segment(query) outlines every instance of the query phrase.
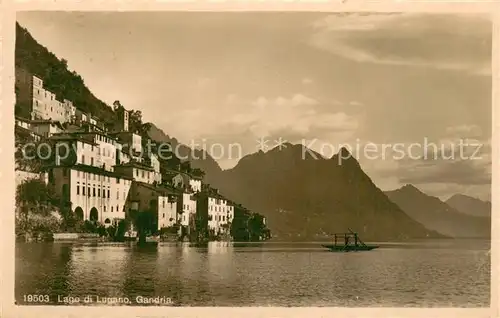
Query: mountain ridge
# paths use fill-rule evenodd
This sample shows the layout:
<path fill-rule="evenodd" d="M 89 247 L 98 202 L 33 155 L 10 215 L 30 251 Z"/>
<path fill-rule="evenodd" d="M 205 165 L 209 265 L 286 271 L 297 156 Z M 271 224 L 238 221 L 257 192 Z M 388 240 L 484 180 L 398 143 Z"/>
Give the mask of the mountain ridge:
<path fill-rule="evenodd" d="M 399 206 L 413 219 L 421 223 L 427 228 L 448 236 L 458 238 L 489 238 L 491 235 L 491 218 L 467 215 L 458 211 L 436 197 L 428 195 L 413 185 L 407 185 L 398 189 L 385 192 L 392 201 Z"/>
<path fill-rule="evenodd" d="M 469 196 L 462 194 L 456 194 L 451 197 L 445 201 L 448 205 L 452 207 L 458 211 L 467 215 L 477 216 L 484 217 L 491 217 L 491 211 L 492 207 L 490 201 L 485 201 Z"/>
<path fill-rule="evenodd" d="M 331 158 L 322 158 L 315 159 L 311 157 L 301 158 L 304 145 L 296 145 L 278 150 L 252 154 L 247 156 L 231 169 L 224 170 L 215 184 L 221 192 L 267 217 L 269 226 L 278 237 L 284 239 L 326 239 L 328 235 L 337 232 L 343 232 L 351 227 L 366 239 L 393 240 L 444 236 L 428 230 L 423 226 L 409 217 L 380 190 L 364 172 L 355 158 L 351 157 L 338 162 L 338 156 L 347 157 L 343 149 Z"/>

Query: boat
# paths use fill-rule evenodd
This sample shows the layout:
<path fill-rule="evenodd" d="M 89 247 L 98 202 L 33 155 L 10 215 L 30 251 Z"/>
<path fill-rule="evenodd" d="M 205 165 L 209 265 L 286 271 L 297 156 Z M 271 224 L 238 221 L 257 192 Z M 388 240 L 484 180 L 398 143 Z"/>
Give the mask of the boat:
<path fill-rule="evenodd" d="M 357 233 L 349 229 L 349 233 L 334 233 L 334 244 L 323 244 L 322 246 L 328 249 L 333 252 L 340 252 L 363 251 L 369 251 L 377 248 L 380 246 L 372 245 L 366 245 L 359 237 Z"/>

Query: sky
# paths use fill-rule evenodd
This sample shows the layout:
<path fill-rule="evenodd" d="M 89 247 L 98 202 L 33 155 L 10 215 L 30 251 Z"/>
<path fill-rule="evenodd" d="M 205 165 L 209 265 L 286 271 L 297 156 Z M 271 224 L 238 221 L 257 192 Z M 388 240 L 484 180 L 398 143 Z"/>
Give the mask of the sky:
<path fill-rule="evenodd" d="M 363 169 L 382 190 L 391 190 L 410 183 L 427 193 L 445 199 L 458 192 L 486 200 L 491 198 L 491 80 L 491 23 L 487 16 L 464 14 L 443 15 L 408 13 L 374 14 L 362 13 L 294 13 L 112 12 L 18 12 L 18 22 L 30 32 L 36 40 L 59 57 L 67 60 L 69 68 L 80 74 L 93 94 L 110 105 L 117 99 L 128 109 L 142 110 L 143 117 L 183 143 L 208 149 L 224 170 L 234 167 L 241 156 L 280 145 L 283 141 L 302 143 L 328 157 L 345 145 L 358 160 Z"/>

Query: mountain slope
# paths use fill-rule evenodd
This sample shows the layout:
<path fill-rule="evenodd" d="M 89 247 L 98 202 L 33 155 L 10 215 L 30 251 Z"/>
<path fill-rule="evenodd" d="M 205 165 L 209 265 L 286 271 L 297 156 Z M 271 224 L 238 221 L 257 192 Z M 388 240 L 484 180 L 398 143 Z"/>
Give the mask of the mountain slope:
<path fill-rule="evenodd" d="M 462 213 L 469 215 L 483 217 L 491 217 L 491 202 L 487 201 L 483 201 L 472 197 L 461 194 L 456 194 L 445 201 L 449 206 Z"/>
<path fill-rule="evenodd" d="M 204 181 L 210 183 L 213 178 L 222 172 L 222 170 L 216 161 L 207 153 L 201 149 L 192 149 L 186 145 L 179 143 L 177 139 L 166 134 L 152 123 L 148 123 L 144 125 L 147 127 L 146 132 L 151 139 L 162 143 L 169 143 L 174 151 L 177 157 L 181 158 L 182 161 L 189 160 L 192 168 L 197 168 L 203 170 L 205 173 Z"/>
<path fill-rule="evenodd" d="M 276 148 L 265 153 L 263 151 L 244 157 L 233 169 L 222 171 L 220 179 L 215 183 L 221 192 L 251 209 L 266 216 L 274 237 L 285 239 L 322 239 L 335 232 L 345 232 L 349 228 L 360 233 L 362 240 L 399 240 L 411 238 L 440 237 L 437 233 L 429 231 L 406 215 L 398 206 L 391 202 L 381 190 L 376 187 L 354 158 L 343 160 L 341 165 L 338 164 L 338 154 L 331 159 L 325 159 L 318 155 L 318 159 L 303 155 L 304 146 L 287 144 L 285 149 L 280 150 Z"/>
<path fill-rule="evenodd" d="M 465 238 L 479 237 L 483 238 L 490 237 L 490 233 L 491 219 L 486 217 L 478 217 L 466 215 L 459 212 L 437 198 L 427 195 L 412 185 L 407 185 L 399 189 L 392 191 L 386 192 L 387 196 L 407 213 L 412 218 L 421 223 L 428 228 L 445 235 L 458 238 L 460 237 Z"/>
<path fill-rule="evenodd" d="M 63 59 L 59 60 L 56 56 L 45 47 L 39 44 L 31 35 L 27 30 L 16 23 L 15 64 L 16 69 L 23 69 L 42 78 L 44 82 L 44 87 L 56 94 L 58 100 L 69 99 L 81 110 L 96 116 L 106 123 L 111 123 L 117 119 L 111 107 L 107 105 L 92 94 L 85 84 L 82 78 L 76 72 L 72 72 L 67 69 L 67 62 Z M 16 105 L 16 114 L 22 115 L 26 116 L 26 110 L 20 108 L 25 108 L 29 105 Z"/>

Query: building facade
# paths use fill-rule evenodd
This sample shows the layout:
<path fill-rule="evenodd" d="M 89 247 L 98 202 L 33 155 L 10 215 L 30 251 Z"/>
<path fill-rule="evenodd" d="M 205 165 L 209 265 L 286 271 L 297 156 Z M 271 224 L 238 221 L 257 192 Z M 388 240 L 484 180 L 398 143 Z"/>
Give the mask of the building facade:
<path fill-rule="evenodd" d="M 75 165 L 70 167 L 60 166 L 53 167 L 49 172 L 49 183 L 54 187 L 55 193 L 68 202 L 71 202 L 71 208 L 78 217 L 84 220 L 94 221 L 99 222 L 107 226 L 118 223 L 117 221 L 125 218 L 125 209 L 130 190 L 132 183 L 132 179 L 123 176 L 103 169 L 85 165 Z"/>
<path fill-rule="evenodd" d="M 32 74 L 23 69 L 16 68 L 16 103 L 24 104 L 23 107 L 29 107 L 31 120 L 53 120 L 62 122 L 62 123 L 71 121 L 72 117 L 76 110 L 76 108 L 69 100 L 59 101 L 54 93 L 44 87 L 43 80 L 39 77 Z"/>

